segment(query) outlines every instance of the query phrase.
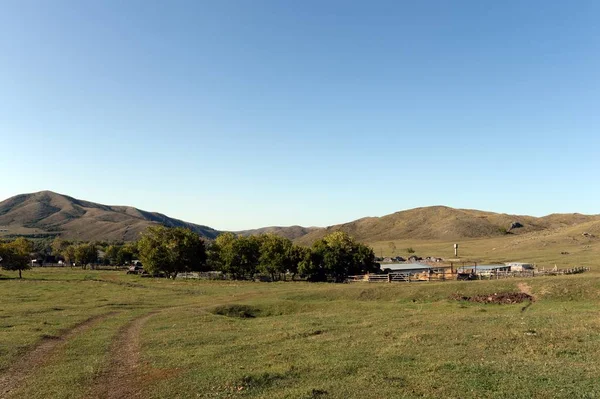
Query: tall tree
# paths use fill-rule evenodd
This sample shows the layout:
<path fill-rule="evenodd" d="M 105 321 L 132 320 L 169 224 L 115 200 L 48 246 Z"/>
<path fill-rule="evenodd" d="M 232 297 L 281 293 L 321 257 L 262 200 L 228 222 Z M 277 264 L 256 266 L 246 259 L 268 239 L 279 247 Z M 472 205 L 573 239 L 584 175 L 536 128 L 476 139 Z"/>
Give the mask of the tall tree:
<path fill-rule="evenodd" d="M 19 274 L 19 278 L 22 278 L 22 270 L 27 270 L 31 268 L 30 255 L 33 250 L 33 246 L 32 242 L 22 237 L 20 237 L 11 242 L 0 244 L 0 257 L 1 259 L 0 264 L 3 269 L 8 270 L 18 270 Z"/>
<path fill-rule="evenodd" d="M 116 245 L 112 244 L 114 245 L 108 245 L 105 250 L 105 258 L 109 260 L 109 264 L 115 265 L 120 263 L 117 262 L 117 258 L 120 248 L 120 246 Z"/>
<path fill-rule="evenodd" d="M 145 269 L 152 274 L 163 272 L 171 278 L 175 278 L 179 272 L 199 271 L 202 270 L 206 263 L 206 250 L 204 242 L 200 236 L 188 229 L 182 228 L 169 228 L 162 226 L 150 226 L 142 235 L 138 244 L 139 254 Z"/>
<path fill-rule="evenodd" d="M 135 259 L 139 256 L 138 250 L 137 243 L 127 243 L 121 246 L 120 246 L 118 250 L 116 259 L 118 264 L 122 265 L 131 263 Z"/>
<path fill-rule="evenodd" d="M 312 281 L 324 281 L 329 278 L 336 282 L 344 282 L 349 274 L 367 273 L 378 269 L 379 265 L 374 262 L 375 257 L 372 249 L 362 244 L 356 242 L 349 236 L 345 233 L 338 231 L 326 236 L 322 239 L 315 242 L 307 259 L 301 262 L 299 269 L 300 273 Z"/>
<path fill-rule="evenodd" d="M 76 246 L 74 250 L 74 258 L 77 263 L 81 264 L 82 268 L 85 268 L 86 265 L 97 262 L 98 256 L 98 251 L 96 245 L 92 243 L 83 243 Z"/>
<path fill-rule="evenodd" d="M 73 266 L 73 264 L 75 261 L 75 250 L 77 246 L 73 244 L 71 244 L 62 250 L 61 254 L 63 257 L 65 261 L 69 266 Z"/>
<path fill-rule="evenodd" d="M 69 241 L 63 240 L 61 238 L 57 237 L 52 241 L 51 245 L 52 253 L 55 256 L 62 256 L 63 251 L 71 244 Z"/>
<path fill-rule="evenodd" d="M 285 271 L 287 273 L 291 273 L 293 281 L 296 275 L 299 271 L 299 265 L 303 262 L 310 257 L 310 248 L 297 245 L 293 244 L 288 250 L 288 253 L 286 258 Z"/>
<path fill-rule="evenodd" d="M 266 234 L 260 238 L 260 250 L 258 269 L 261 273 L 269 274 L 272 280 L 275 280 L 275 275 L 286 272 L 290 262 L 289 256 L 291 255 L 292 242 L 288 239 L 274 234 Z"/>
<path fill-rule="evenodd" d="M 217 259 L 223 272 L 229 274 L 235 279 L 243 279 L 256 273 L 259 262 L 262 237 L 257 236 L 239 237 L 232 233 L 223 233 L 216 238 L 213 248 L 218 251 L 218 255 L 212 256 Z"/>

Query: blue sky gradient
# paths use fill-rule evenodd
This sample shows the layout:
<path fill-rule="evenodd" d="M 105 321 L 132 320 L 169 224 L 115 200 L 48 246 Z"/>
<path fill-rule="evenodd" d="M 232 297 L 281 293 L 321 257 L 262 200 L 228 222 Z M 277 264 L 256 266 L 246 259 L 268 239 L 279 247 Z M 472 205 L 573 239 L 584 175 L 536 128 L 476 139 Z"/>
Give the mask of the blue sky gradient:
<path fill-rule="evenodd" d="M 600 171 L 600 26 L 600 2 L 507 1 L 503 2 L 461 1 L 378 2 L 318 1 L 61 1 L 4 1 L 0 15 L 0 141 L 1 198 L 46 189 L 101 203 L 129 205 L 221 229 L 239 229 L 294 224 L 323 226 L 420 206 L 443 205 L 540 216 L 556 212 L 600 213 L 598 176 Z"/>

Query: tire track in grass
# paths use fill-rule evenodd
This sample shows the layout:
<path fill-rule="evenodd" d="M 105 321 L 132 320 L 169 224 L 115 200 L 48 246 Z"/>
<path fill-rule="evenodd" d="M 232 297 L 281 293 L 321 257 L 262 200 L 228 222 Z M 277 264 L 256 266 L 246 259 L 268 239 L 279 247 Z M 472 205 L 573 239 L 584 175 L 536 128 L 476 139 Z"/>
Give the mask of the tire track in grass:
<path fill-rule="evenodd" d="M 159 312 L 154 311 L 135 318 L 121 328 L 113 340 L 110 350 L 108 364 L 93 384 L 86 398 L 100 398 L 104 399 L 121 398 L 133 398 L 141 396 L 141 392 L 144 387 L 141 383 L 140 360 L 141 345 L 140 338 L 140 334 L 143 327 L 147 320 Z"/>
<path fill-rule="evenodd" d="M 68 340 L 86 331 L 100 322 L 111 316 L 117 314 L 117 312 L 112 312 L 101 315 L 94 316 L 68 329 L 64 330 L 57 336 L 45 336 L 41 342 L 19 359 L 18 359 L 4 372 L 0 376 L 0 398 L 5 398 L 13 391 L 18 388 L 34 373 L 48 361 L 52 354 L 61 347 L 65 345 Z"/>
<path fill-rule="evenodd" d="M 175 309 L 184 309 L 197 305 L 193 304 L 188 304 L 179 306 L 164 308 L 147 313 L 135 318 L 121 328 L 112 342 L 109 354 L 109 358 L 104 370 L 94 381 L 84 398 L 108 399 L 137 398 L 143 397 L 143 390 L 147 388 L 149 382 L 171 377 L 177 374 L 178 370 L 164 370 L 154 369 L 142 370 L 140 337 L 142 329 L 147 321 L 156 314 Z M 253 296 L 253 294 L 239 295 L 234 301 L 218 302 L 208 306 L 202 306 L 196 309 L 204 311 L 217 305 L 221 304 L 235 303 Z"/>

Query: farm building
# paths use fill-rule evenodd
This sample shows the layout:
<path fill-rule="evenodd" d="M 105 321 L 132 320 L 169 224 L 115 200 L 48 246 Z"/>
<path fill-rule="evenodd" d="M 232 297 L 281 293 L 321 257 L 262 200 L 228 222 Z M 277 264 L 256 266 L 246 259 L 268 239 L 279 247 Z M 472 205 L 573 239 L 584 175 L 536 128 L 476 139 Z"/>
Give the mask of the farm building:
<path fill-rule="evenodd" d="M 505 264 L 505 265 L 510 267 L 510 271 L 523 271 L 534 270 L 534 265 L 530 263 L 512 262 L 510 262 Z"/>
<path fill-rule="evenodd" d="M 385 271 L 389 270 L 392 273 L 397 273 L 397 272 L 414 274 L 429 271 L 434 269 L 433 267 L 425 264 L 417 263 L 393 263 L 389 264 L 382 264 L 381 269 Z"/>
<path fill-rule="evenodd" d="M 506 265 L 478 265 L 474 266 L 464 266 L 457 269 L 458 274 L 472 274 L 480 276 L 489 276 L 498 272 L 506 272 L 511 270 L 510 266 Z"/>
<path fill-rule="evenodd" d="M 403 281 L 408 282 L 442 280 L 451 279 L 454 275 L 450 267 L 434 267 L 429 265 L 418 263 L 394 263 L 390 264 L 381 265 L 381 267 L 386 274 L 368 274 L 364 275 L 350 276 L 348 281 L 353 282 L 361 281 L 374 282 L 398 282 Z"/>

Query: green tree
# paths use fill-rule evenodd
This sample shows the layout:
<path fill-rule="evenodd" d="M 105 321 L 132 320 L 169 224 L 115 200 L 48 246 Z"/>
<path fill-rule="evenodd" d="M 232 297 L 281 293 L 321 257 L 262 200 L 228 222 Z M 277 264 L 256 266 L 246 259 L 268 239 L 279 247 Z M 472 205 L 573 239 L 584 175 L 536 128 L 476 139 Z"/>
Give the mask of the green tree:
<path fill-rule="evenodd" d="M 239 237 L 232 233 L 223 233 L 215 239 L 214 249 L 218 251 L 218 256 L 214 256 L 218 261 L 222 271 L 229 274 L 235 279 L 242 279 L 255 274 L 259 263 L 262 238 L 257 236 Z"/>
<path fill-rule="evenodd" d="M 307 259 L 309 259 L 311 253 L 310 248 L 296 245 L 292 245 L 288 250 L 288 254 L 286 258 L 286 262 L 287 262 L 285 266 L 286 272 L 291 274 L 293 281 L 299 270 L 299 265 Z"/>
<path fill-rule="evenodd" d="M 354 258 L 354 262 L 349 272 L 350 275 L 371 273 L 380 271 L 380 264 L 375 261 L 376 256 L 372 248 L 364 244 L 360 243 L 356 243 L 355 249 L 353 250 Z"/>
<path fill-rule="evenodd" d="M 258 270 L 262 273 L 270 275 L 272 280 L 275 280 L 275 275 L 278 274 L 285 273 L 290 265 L 290 259 L 292 244 L 291 240 L 274 234 L 266 234 L 260 238 L 260 253 L 259 257 Z"/>
<path fill-rule="evenodd" d="M 110 264 L 115 265 L 119 264 L 117 261 L 118 254 L 120 249 L 120 246 L 116 245 L 108 245 L 108 246 L 105 250 L 105 259 L 108 259 L 109 263 Z"/>
<path fill-rule="evenodd" d="M 0 244 L 0 257 L 1 259 L 0 264 L 3 269 L 13 271 L 18 270 L 19 274 L 19 278 L 22 278 L 22 270 L 27 270 L 31 268 L 30 255 L 33 250 L 33 246 L 32 242 L 22 237 L 20 237 L 11 242 Z"/>
<path fill-rule="evenodd" d="M 200 236 L 188 229 L 182 228 L 169 228 L 162 226 L 150 226 L 143 234 L 138 244 L 139 254 L 145 268 L 149 273 L 154 274 L 161 272 L 165 273 L 171 278 L 175 278 L 179 272 L 199 271 L 203 269 L 206 263 L 206 250 L 204 242 Z"/>
<path fill-rule="evenodd" d="M 98 256 L 98 251 L 96 245 L 92 243 L 84 243 L 77 245 L 74 249 L 74 256 L 75 262 L 80 263 L 83 269 L 88 264 L 97 262 Z"/>
<path fill-rule="evenodd" d="M 127 243 L 119 247 L 117 254 L 116 260 L 117 264 L 121 265 L 125 264 L 129 264 L 135 259 L 140 256 L 139 255 L 137 243 Z"/>
<path fill-rule="evenodd" d="M 311 281 L 325 281 L 329 278 L 336 282 L 343 282 L 351 274 L 359 274 L 375 271 L 379 268 L 378 264 L 374 262 L 375 256 L 371 248 L 356 242 L 349 236 L 345 233 L 338 231 L 330 234 L 319 240 L 314 243 L 309 256 L 299 264 L 299 272 Z"/>
<path fill-rule="evenodd" d="M 224 273 L 228 273 L 234 276 L 241 272 L 234 268 L 234 258 L 233 245 L 237 238 L 237 236 L 230 232 L 226 232 L 217 236 L 211 247 L 209 257 L 210 263 L 214 268 L 223 272 Z"/>
<path fill-rule="evenodd" d="M 64 251 L 71 243 L 58 237 L 57 237 L 52 241 L 51 245 L 52 253 L 55 256 L 63 256 Z"/>
<path fill-rule="evenodd" d="M 207 245 L 206 251 L 207 255 L 207 259 L 206 266 L 207 270 L 216 271 L 222 271 L 222 263 L 220 253 L 220 248 L 216 241 L 213 241 Z"/>
<path fill-rule="evenodd" d="M 75 250 L 77 246 L 73 244 L 66 246 L 62 252 L 61 253 L 62 257 L 64 258 L 66 263 L 72 266 L 75 261 Z"/>

